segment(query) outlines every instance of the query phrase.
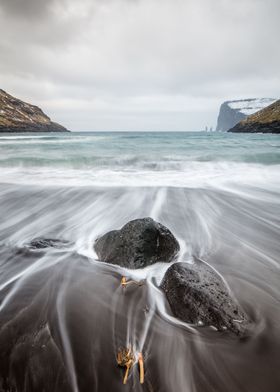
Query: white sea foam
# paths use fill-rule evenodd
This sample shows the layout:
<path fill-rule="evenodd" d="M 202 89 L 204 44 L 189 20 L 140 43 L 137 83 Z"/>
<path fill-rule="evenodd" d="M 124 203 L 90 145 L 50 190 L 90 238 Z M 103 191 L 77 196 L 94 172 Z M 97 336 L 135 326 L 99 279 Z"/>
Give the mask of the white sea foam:
<path fill-rule="evenodd" d="M 154 186 L 169 187 L 188 187 L 192 188 L 205 187 L 226 187 L 233 184 L 251 186 L 267 186 L 271 188 L 279 189 L 280 186 L 279 181 L 280 165 L 265 166 L 257 164 L 236 163 L 224 162 L 186 162 L 179 170 L 169 169 L 162 170 L 126 169 L 122 168 L 114 170 L 111 168 L 72 169 L 45 167 L 10 167 L 2 168 L 0 175 L 0 183 L 20 184 L 25 185 L 71 186 L 86 186 L 117 187 L 121 186 L 146 187 Z"/>

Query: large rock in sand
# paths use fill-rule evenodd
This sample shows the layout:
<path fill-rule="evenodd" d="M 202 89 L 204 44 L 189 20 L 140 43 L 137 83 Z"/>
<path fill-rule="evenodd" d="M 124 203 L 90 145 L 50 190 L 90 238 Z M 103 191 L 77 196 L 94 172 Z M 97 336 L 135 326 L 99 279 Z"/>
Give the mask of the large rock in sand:
<path fill-rule="evenodd" d="M 196 258 L 193 264 L 183 263 L 175 263 L 168 269 L 161 283 L 161 287 L 166 295 L 172 311 L 176 317 L 185 322 L 199 325 L 214 326 L 220 331 L 229 330 L 237 335 L 244 334 L 249 322 L 247 317 L 231 294 L 226 284 L 219 274 L 211 267 L 206 263 Z"/>
<path fill-rule="evenodd" d="M 100 261 L 118 265 L 132 269 L 142 268 L 153 264 L 157 262 L 169 262 L 173 260 L 177 254 L 180 248 L 178 242 L 171 232 L 166 227 L 150 218 L 143 218 L 130 221 L 119 230 L 110 231 L 95 241 L 94 248 Z"/>

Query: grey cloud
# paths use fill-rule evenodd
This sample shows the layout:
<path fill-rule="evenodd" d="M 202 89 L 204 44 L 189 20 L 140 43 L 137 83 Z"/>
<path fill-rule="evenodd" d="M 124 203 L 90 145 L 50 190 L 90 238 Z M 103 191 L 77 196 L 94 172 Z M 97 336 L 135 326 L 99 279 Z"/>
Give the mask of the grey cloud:
<path fill-rule="evenodd" d="M 237 0 L 233 2 L 229 0 L 105 0 L 52 0 L 48 2 L 39 0 L 0 0 L 0 46 L 1 54 L 0 71 L 2 87 L 23 98 L 35 101 L 63 121 L 71 128 L 104 129 L 108 127 L 121 129 L 136 123 L 148 126 L 166 127 L 173 123 L 182 129 L 203 128 L 207 122 L 214 122 L 219 103 L 225 99 L 258 95 L 279 96 L 279 78 L 280 56 L 277 46 L 279 31 L 278 19 L 280 4 L 277 0 Z M 178 106 L 178 110 L 174 110 L 174 101 Z"/>
<path fill-rule="evenodd" d="M 11 14 L 11 16 L 15 16 L 21 18 L 35 18 L 39 16 L 46 16 L 46 13 L 48 13 L 52 5 L 56 0 L 1 0 L 0 4 L 0 8 L 7 14 Z"/>

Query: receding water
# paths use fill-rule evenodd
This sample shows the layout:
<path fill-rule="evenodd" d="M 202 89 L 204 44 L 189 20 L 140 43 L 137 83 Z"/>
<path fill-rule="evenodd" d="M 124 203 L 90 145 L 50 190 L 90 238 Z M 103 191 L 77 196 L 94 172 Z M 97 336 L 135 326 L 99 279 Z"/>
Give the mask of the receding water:
<path fill-rule="evenodd" d="M 228 392 L 278 392 L 280 388 L 280 271 L 279 266 L 280 244 L 280 140 L 278 135 L 206 133 L 124 133 L 83 133 L 38 135 L 14 134 L 0 136 L 0 354 L 0 391 L 33 392 L 95 391 Z M 158 286 L 167 267 L 164 263 L 139 271 L 126 271 L 121 268 L 98 262 L 93 249 L 94 239 L 107 231 L 119 228 L 129 220 L 149 216 L 169 227 L 179 241 L 181 248 L 179 261 L 190 261 L 194 255 L 207 261 L 224 277 L 236 298 L 254 322 L 250 336 L 241 340 L 209 328 L 185 324 L 173 317 L 165 298 Z M 134 367 L 126 386 L 122 385 L 123 372 L 116 365 L 116 354 L 119 347 L 129 345 L 143 354 L 146 372 L 144 385 L 140 387 L 138 369 Z M 64 249 L 29 250 L 25 245 L 37 236 L 67 240 L 70 244 Z M 136 279 L 146 279 L 143 287 L 131 286 L 124 291 L 119 283 L 122 275 Z"/>

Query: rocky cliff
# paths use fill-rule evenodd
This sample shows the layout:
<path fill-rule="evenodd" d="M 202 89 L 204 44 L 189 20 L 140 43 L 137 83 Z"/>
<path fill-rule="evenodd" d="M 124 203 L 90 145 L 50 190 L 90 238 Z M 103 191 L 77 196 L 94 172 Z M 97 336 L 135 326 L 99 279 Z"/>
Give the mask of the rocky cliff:
<path fill-rule="evenodd" d="M 216 131 L 227 131 L 236 125 L 239 121 L 244 120 L 247 116 L 252 114 L 266 107 L 276 101 L 272 98 L 253 98 L 251 99 L 238 100 L 228 101 L 225 102 L 221 105 L 217 123 Z"/>
<path fill-rule="evenodd" d="M 236 132 L 259 133 L 280 133 L 280 100 L 276 101 L 267 107 L 261 110 L 256 113 L 249 116 L 244 120 L 240 121 L 239 123 L 229 130 L 229 132 Z"/>
<path fill-rule="evenodd" d="M 51 121 L 49 117 L 45 115 L 41 109 L 36 106 L 26 103 L 10 95 L 4 91 L 0 89 L 0 132 L 65 132 L 68 130 L 60 125 L 56 123 Z"/>

